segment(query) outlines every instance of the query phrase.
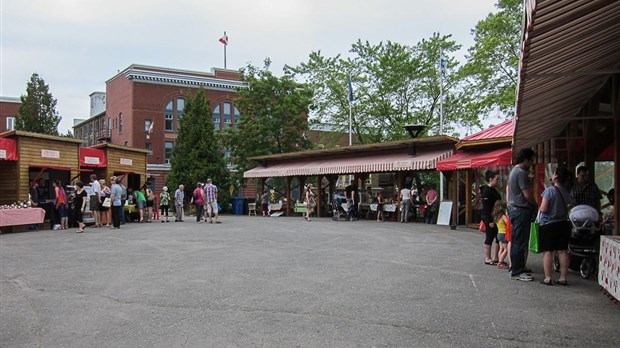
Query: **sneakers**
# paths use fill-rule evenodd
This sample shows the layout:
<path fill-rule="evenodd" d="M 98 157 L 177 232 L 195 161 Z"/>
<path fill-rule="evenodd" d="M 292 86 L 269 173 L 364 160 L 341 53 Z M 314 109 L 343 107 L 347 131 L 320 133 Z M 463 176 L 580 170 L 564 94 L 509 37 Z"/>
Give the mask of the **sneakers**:
<path fill-rule="evenodd" d="M 521 273 L 521 274 L 513 276 L 511 276 L 512 281 L 513 280 L 526 281 L 532 281 L 533 279 L 533 277 L 525 273 Z"/>

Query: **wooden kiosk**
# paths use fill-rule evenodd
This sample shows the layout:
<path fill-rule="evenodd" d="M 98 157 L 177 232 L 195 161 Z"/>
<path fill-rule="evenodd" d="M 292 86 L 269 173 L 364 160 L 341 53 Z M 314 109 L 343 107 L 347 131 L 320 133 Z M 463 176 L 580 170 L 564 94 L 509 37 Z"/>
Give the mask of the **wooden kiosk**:
<path fill-rule="evenodd" d="M 107 164 L 106 166 L 97 169 L 98 174 L 98 178 L 104 178 L 108 183 L 111 176 L 121 176 L 123 181 L 127 188 L 140 189 L 146 182 L 146 173 L 147 155 L 152 152 L 148 150 L 116 145 L 107 143 L 91 146 L 92 149 L 98 149 L 103 150 Z"/>
<path fill-rule="evenodd" d="M 34 181 L 40 181 L 43 190 L 52 190 L 52 180 L 59 180 L 64 184 L 69 183 L 72 178 L 77 177 L 80 171 L 79 166 L 79 149 L 84 140 L 71 138 L 47 135 L 14 130 L 0 134 L 0 138 L 12 140 L 15 142 L 15 153 L 17 160 L 0 160 L 0 180 L 3 184 L 0 190 L 0 204 L 6 204 L 18 201 L 24 201 L 28 199 L 29 190 Z"/>

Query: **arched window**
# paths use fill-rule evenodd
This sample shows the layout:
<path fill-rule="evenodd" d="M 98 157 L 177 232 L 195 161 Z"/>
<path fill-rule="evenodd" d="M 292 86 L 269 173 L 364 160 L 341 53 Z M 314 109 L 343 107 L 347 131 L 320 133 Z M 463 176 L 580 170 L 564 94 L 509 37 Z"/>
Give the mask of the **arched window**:
<path fill-rule="evenodd" d="M 226 101 L 216 105 L 214 109 L 212 117 L 214 125 L 214 129 L 219 130 L 223 128 L 227 128 L 230 127 L 235 128 L 238 123 L 240 119 L 240 113 L 238 108 L 231 102 Z"/>
<path fill-rule="evenodd" d="M 179 119 L 183 116 L 185 108 L 185 99 L 181 98 L 177 98 L 169 101 L 166 105 L 164 112 L 164 130 L 167 132 L 173 132 L 179 129 Z M 175 126 L 175 118 L 176 120 L 176 129 Z"/>

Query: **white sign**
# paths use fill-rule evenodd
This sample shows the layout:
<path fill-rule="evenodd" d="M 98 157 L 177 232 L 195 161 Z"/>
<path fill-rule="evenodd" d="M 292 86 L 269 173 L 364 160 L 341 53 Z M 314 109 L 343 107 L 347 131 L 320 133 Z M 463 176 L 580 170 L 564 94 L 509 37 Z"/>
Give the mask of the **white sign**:
<path fill-rule="evenodd" d="M 84 161 L 86 164 L 90 164 L 99 165 L 100 163 L 100 159 L 97 157 L 86 156 L 84 157 Z"/>
<path fill-rule="evenodd" d="M 393 164 L 394 169 L 408 169 L 413 167 L 413 161 L 411 160 L 403 160 L 399 161 L 395 161 Z"/>
<path fill-rule="evenodd" d="M 0 149 L 0 158 L 5 159 L 7 158 L 7 154 L 6 150 L 2 149 Z"/>
<path fill-rule="evenodd" d="M 42 149 L 41 152 L 41 157 L 46 158 L 52 158 L 59 159 L 60 157 L 60 152 L 56 150 L 46 150 Z"/>
<path fill-rule="evenodd" d="M 444 201 L 440 203 L 440 204 L 437 221 L 437 225 L 450 225 L 450 221 L 452 210 L 452 202 L 450 201 Z"/>
<path fill-rule="evenodd" d="M 124 165 L 128 165 L 131 166 L 133 162 L 132 163 L 132 159 L 122 158 L 120 158 L 120 164 Z"/>

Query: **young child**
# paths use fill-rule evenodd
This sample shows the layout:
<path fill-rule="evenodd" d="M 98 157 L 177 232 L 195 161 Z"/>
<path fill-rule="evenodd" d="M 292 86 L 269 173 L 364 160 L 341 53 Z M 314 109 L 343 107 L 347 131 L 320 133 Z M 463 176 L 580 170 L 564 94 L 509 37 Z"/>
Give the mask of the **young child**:
<path fill-rule="evenodd" d="M 497 264 L 497 269 L 508 269 L 509 265 L 504 261 L 508 253 L 506 235 L 506 230 L 509 223 L 508 217 L 506 213 L 507 209 L 507 203 L 499 199 L 494 205 L 492 213 L 492 216 L 498 229 L 498 239 L 500 244 L 499 255 L 499 261 Z"/>

